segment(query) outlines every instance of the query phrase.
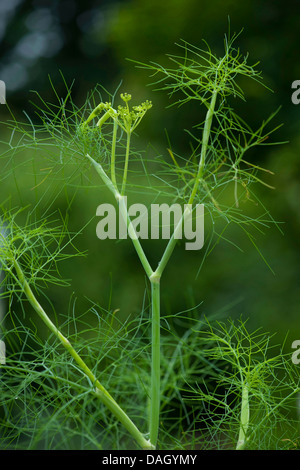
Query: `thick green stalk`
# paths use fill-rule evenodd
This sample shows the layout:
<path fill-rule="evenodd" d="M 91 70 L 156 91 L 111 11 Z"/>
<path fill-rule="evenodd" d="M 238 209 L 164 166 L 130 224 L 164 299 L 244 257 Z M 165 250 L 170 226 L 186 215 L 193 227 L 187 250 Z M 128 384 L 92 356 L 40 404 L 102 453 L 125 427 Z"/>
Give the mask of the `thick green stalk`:
<path fill-rule="evenodd" d="M 160 407 L 160 277 L 155 275 L 150 278 L 151 284 L 152 317 L 152 354 L 151 377 L 151 391 L 150 395 L 151 399 L 150 404 L 150 419 L 149 436 L 151 444 L 156 447 L 158 435 Z"/>
<path fill-rule="evenodd" d="M 236 448 L 236 450 L 240 450 L 244 449 L 246 442 L 248 426 L 249 426 L 250 413 L 249 404 L 249 389 L 248 385 L 246 381 L 244 381 L 242 387 L 242 397 L 241 406 L 240 423 L 240 427 L 238 440 Z"/>
<path fill-rule="evenodd" d="M 53 323 L 37 300 L 30 287 L 18 262 L 15 259 L 14 265 L 19 281 L 28 300 L 36 312 L 46 325 L 55 335 L 77 363 L 83 372 L 90 380 L 95 388 L 95 392 L 101 401 L 114 415 L 124 426 L 142 448 L 148 450 L 153 449 L 152 444 L 147 440 L 145 438 L 128 416 L 106 390 L 76 351 L 69 341 L 59 330 Z"/>

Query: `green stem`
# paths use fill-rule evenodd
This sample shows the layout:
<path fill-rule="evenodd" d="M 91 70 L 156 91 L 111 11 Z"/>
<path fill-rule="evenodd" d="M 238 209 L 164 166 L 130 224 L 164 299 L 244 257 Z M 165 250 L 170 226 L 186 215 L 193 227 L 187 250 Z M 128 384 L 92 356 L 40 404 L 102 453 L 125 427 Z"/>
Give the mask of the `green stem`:
<path fill-rule="evenodd" d="M 176 233 L 182 226 L 183 221 L 185 217 L 191 209 L 190 206 L 187 206 L 171 237 L 156 270 L 150 278 L 151 283 L 152 305 L 152 361 L 151 384 L 150 433 L 150 441 L 155 447 L 157 442 L 159 423 L 160 397 L 160 278 L 172 254 L 177 243 Z M 205 124 L 203 132 L 203 139 L 200 160 L 197 175 L 189 201 L 189 205 L 192 205 L 203 173 L 210 134 L 212 120 L 217 96 L 217 92 L 215 90 L 212 95 L 211 102 L 208 110 L 206 116 Z"/>
<path fill-rule="evenodd" d="M 241 406 L 240 423 L 240 427 L 238 440 L 236 448 L 236 450 L 240 450 L 244 449 L 246 442 L 248 426 L 249 426 L 250 413 L 249 404 L 249 388 L 247 382 L 244 381 L 242 387 L 242 397 Z"/>
<path fill-rule="evenodd" d="M 91 157 L 87 153 L 87 156 L 92 163 L 96 170 L 99 175 L 108 188 L 114 195 L 119 205 L 119 209 L 127 225 L 128 231 L 130 231 L 132 235 L 132 241 L 141 262 L 144 268 L 146 273 L 149 278 L 154 273 L 149 263 L 137 236 L 134 236 L 135 232 L 129 217 L 125 202 L 125 199 L 123 195 L 122 197 L 110 179 L 105 172 L 102 166 Z"/>
<path fill-rule="evenodd" d="M 150 280 L 151 282 L 152 318 L 152 355 L 151 378 L 151 390 L 150 397 L 151 395 L 150 410 L 150 421 L 149 436 L 151 444 L 156 447 L 158 435 L 160 407 L 160 277 L 153 275 Z"/>
<path fill-rule="evenodd" d="M 97 162 L 88 154 L 86 154 L 87 158 L 90 160 L 94 167 L 97 172 L 101 178 L 102 180 L 108 188 L 114 195 L 117 199 L 120 195 L 117 189 L 109 177 L 108 177 L 101 164 Z"/>
<path fill-rule="evenodd" d="M 117 190 L 117 185 L 115 171 L 115 161 L 116 147 L 116 143 L 118 124 L 116 119 L 114 120 L 113 129 L 112 149 L 111 154 L 111 180 Z"/>
<path fill-rule="evenodd" d="M 14 265 L 19 281 L 28 300 L 36 312 L 46 325 L 55 335 L 77 363 L 83 372 L 90 380 L 95 388 L 95 391 L 100 400 L 114 415 L 124 426 L 142 448 L 148 450 L 153 449 L 152 444 L 147 440 L 145 438 L 128 416 L 106 390 L 76 351 L 69 341 L 59 330 L 53 323 L 37 300 L 30 287 L 18 262 L 14 259 Z"/>
<path fill-rule="evenodd" d="M 128 166 L 129 160 L 130 146 L 131 132 L 129 131 L 127 131 L 127 138 L 126 151 L 124 169 L 122 186 L 121 195 L 124 196 L 127 179 Z"/>
<path fill-rule="evenodd" d="M 153 272 L 139 240 L 136 235 L 136 233 L 129 216 L 125 202 L 125 197 L 120 195 L 117 198 L 119 205 L 119 209 L 127 225 L 128 231 L 131 235 L 132 242 L 135 248 L 142 265 L 149 279 L 152 276 Z"/>
<path fill-rule="evenodd" d="M 191 194 L 189 201 L 189 204 L 192 204 L 196 195 L 203 173 L 205 165 L 205 161 L 208 145 L 210 135 L 212 120 L 216 103 L 217 93 L 216 89 L 212 94 L 210 105 L 207 112 L 203 132 L 202 145 L 201 150 L 201 154 L 197 174 Z"/>
<path fill-rule="evenodd" d="M 176 233 L 181 230 L 182 225 L 184 220 L 186 216 L 190 213 L 191 209 L 189 206 L 186 206 L 182 216 L 174 230 L 170 239 L 168 243 L 161 259 L 155 272 L 157 276 L 161 276 L 174 250 L 177 243 Z"/>
<path fill-rule="evenodd" d="M 202 178 L 205 165 L 205 161 L 210 135 L 212 121 L 216 102 L 217 94 L 216 89 L 212 94 L 210 105 L 206 114 L 206 117 L 203 132 L 202 144 L 201 153 L 197 174 L 191 194 L 188 203 L 190 205 L 192 205 L 196 195 L 200 182 Z M 156 271 L 156 273 L 161 276 L 164 269 L 177 243 L 175 236 L 176 231 L 180 228 L 185 217 L 190 208 L 187 206 L 182 217 L 174 231 L 171 237 L 163 255 Z"/>

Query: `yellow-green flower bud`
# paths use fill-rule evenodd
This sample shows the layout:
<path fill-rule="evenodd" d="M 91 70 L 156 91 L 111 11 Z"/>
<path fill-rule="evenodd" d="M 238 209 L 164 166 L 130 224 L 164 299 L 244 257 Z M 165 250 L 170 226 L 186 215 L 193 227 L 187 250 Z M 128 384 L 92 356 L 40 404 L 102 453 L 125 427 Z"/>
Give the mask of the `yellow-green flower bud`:
<path fill-rule="evenodd" d="M 130 101 L 132 97 L 131 94 L 126 93 L 122 93 L 120 96 L 123 101 L 126 102 Z"/>

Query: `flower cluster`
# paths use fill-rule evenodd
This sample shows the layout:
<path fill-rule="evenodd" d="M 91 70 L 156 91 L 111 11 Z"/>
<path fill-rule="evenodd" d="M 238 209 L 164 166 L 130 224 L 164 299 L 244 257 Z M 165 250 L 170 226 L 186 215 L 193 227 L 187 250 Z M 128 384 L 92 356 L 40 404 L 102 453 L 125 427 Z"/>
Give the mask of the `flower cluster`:
<path fill-rule="evenodd" d="M 146 113 L 152 106 L 151 101 L 147 100 L 139 105 L 130 108 L 128 104 L 132 97 L 129 93 L 122 93 L 120 96 L 125 104 L 118 106 L 117 110 L 113 108 L 111 102 L 100 103 L 92 112 L 88 118 L 85 122 L 84 125 L 88 124 L 91 120 L 100 115 L 102 111 L 106 111 L 98 121 L 97 125 L 99 128 L 110 118 L 120 126 L 126 133 L 131 134 L 136 128 L 140 123 L 142 119 Z"/>

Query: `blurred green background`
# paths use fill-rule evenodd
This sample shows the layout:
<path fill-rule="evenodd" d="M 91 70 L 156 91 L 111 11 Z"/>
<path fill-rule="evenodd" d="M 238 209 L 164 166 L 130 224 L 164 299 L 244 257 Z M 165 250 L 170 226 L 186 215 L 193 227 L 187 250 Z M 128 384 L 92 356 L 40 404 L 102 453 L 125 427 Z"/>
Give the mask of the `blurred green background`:
<path fill-rule="evenodd" d="M 161 93 L 154 93 L 149 86 L 149 76 L 126 59 L 166 63 L 165 53 L 177 53 L 176 43 L 181 39 L 200 46 L 203 37 L 217 54 L 222 54 L 224 35 L 228 30 L 229 17 L 231 33 L 244 29 L 237 42 L 243 54 L 249 53 L 250 63 L 259 62 L 266 85 L 273 89 L 273 94 L 262 87 L 245 84 L 246 103 L 236 102 L 236 111 L 255 127 L 280 106 L 280 111 L 275 120 L 276 125 L 284 123 L 273 139 L 289 142 L 281 146 L 265 147 L 253 155 L 252 160 L 273 171 L 272 183 L 277 189 L 258 188 L 259 195 L 276 220 L 282 221 L 283 236 L 274 226 L 256 241 L 275 274 L 270 271 L 252 245 L 236 231 L 230 235 L 243 249 L 244 253 L 224 242 L 218 244 L 197 276 L 204 253 L 185 252 L 181 246 L 175 252 L 162 281 L 162 310 L 164 314 L 176 313 L 198 304 L 199 314 L 213 315 L 220 311 L 225 316 L 249 318 L 252 327 L 262 327 L 272 333 L 278 332 L 275 342 L 282 344 L 287 333 L 289 337 L 286 347 L 288 352 L 293 340 L 300 339 L 299 240 L 300 211 L 299 164 L 300 140 L 298 130 L 300 123 L 300 107 L 291 102 L 291 83 L 300 77 L 300 61 L 298 47 L 300 36 L 298 22 L 300 7 L 299 1 L 267 1 L 191 0 L 63 1 L 13 1 L 0 3 L 0 79 L 5 81 L 7 89 L 7 103 L 14 114 L 25 120 L 24 112 L 34 118 L 31 90 L 36 90 L 47 101 L 53 102 L 56 98 L 49 84 L 49 75 L 60 97 L 67 94 L 60 71 L 69 85 L 74 81 L 72 100 L 80 105 L 89 91 L 99 82 L 112 93 L 121 82 L 121 90 L 131 93 L 137 100 L 152 99 L 153 108 L 139 130 L 142 144 L 150 142 L 157 151 L 166 154 L 167 143 L 164 128 L 168 131 L 173 148 L 178 152 L 187 150 L 188 138 L 182 129 L 189 128 L 199 120 L 195 109 L 167 110 L 168 98 Z M 77 299 L 78 311 L 88 308 L 87 297 L 109 310 L 119 309 L 119 316 L 138 315 L 143 307 L 146 283 L 145 276 L 129 240 L 126 244 L 97 240 L 95 233 L 95 213 L 97 205 L 111 196 L 94 188 L 90 190 L 83 187 L 78 189 L 69 217 L 72 230 L 77 230 L 92 220 L 78 240 L 79 246 L 88 252 L 87 257 L 66 262 L 61 272 L 72 280 L 70 288 L 50 288 L 47 293 L 55 310 L 66 313 L 72 293 Z M 11 196 L 14 206 L 36 202 L 37 192 L 31 190 L 36 184 L 32 166 L 23 166 L 17 171 L 18 191 L 12 178 L 1 183 L 1 202 Z M 64 211 L 67 203 L 61 191 L 53 206 Z M 53 186 L 47 189 L 49 197 L 55 198 L 60 183 L 53 181 Z M 1 122 L 10 117 L 7 107 L 0 105 Z M 5 126 L 1 125 L 1 141 L 7 138 Z M 156 244 L 154 249 L 161 250 L 164 245 Z"/>

